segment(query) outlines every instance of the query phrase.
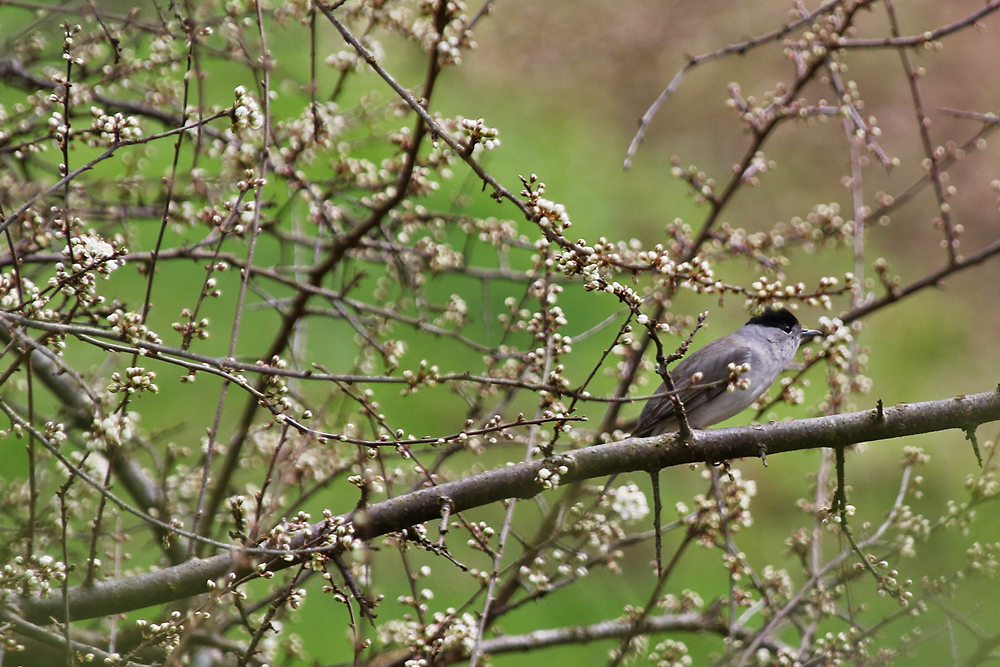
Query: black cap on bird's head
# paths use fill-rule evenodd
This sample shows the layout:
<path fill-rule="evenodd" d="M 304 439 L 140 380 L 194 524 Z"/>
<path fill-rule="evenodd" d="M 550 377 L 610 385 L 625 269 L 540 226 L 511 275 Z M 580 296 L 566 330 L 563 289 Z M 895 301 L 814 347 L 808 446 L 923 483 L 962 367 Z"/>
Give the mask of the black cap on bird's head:
<path fill-rule="evenodd" d="M 784 308 L 779 309 L 767 308 L 760 314 L 750 319 L 746 325 L 756 325 L 764 327 L 775 328 L 790 334 L 797 328 L 801 331 L 800 337 L 803 340 L 809 339 L 822 334 L 821 331 L 802 328 L 796 317 L 788 310 Z"/>
<path fill-rule="evenodd" d="M 799 323 L 796 317 L 787 309 L 776 309 L 768 308 L 758 315 L 750 319 L 746 324 L 777 328 L 790 332 L 793 327 Z"/>

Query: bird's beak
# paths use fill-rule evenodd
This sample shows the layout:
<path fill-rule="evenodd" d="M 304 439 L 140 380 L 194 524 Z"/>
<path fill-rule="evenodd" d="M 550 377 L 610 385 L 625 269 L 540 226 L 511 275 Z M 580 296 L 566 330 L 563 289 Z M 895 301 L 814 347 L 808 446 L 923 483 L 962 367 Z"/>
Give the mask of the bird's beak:
<path fill-rule="evenodd" d="M 825 335 L 823 331 L 818 330 L 808 329 L 803 329 L 800 334 L 800 341 L 805 342 L 815 337 Z"/>

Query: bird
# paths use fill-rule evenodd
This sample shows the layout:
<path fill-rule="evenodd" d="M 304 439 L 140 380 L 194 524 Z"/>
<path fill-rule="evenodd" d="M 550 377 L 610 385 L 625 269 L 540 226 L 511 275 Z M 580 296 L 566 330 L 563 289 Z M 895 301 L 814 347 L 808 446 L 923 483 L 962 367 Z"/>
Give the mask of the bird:
<path fill-rule="evenodd" d="M 732 334 L 713 341 L 684 358 L 670 373 L 677 394 L 684 407 L 689 427 L 699 429 L 719 423 L 741 412 L 756 400 L 791 362 L 801 343 L 823 334 L 820 330 L 804 329 L 789 309 L 765 309 Z M 661 395 L 648 400 L 632 433 L 632 437 L 646 437 L 679 431 L 680 427 L 670 395 Z M 737 381 L 733 382 L 733 370 L 749 363 L 749 370 L 739 375 Z M 666 393 L 666 385 L 661 383 L 655 394 Z"/>

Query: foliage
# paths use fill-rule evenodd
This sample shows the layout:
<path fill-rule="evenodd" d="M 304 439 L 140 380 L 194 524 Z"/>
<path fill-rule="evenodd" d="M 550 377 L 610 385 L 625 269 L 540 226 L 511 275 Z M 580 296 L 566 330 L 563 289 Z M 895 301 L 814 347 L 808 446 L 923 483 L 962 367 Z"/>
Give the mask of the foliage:
<path fill-rule="evenodd" d="M 760 52 L 783 54 L 791 66 L 777 85 L 753 96 L 731 83 L 726 101 L 745 133 L 741 160 L 723 177 L 673 157 L 671 173 L 699 206 L 697 223 L 671 215 L 652 243 L 626 237 L 624 228 L 585 231 L 530 169 L 514 184 L 483 166 L 504 147 L 477 99 L 463 100 L 477 118 L 444 114 L 435 103 L 491 21 L 492 2 L 470 8 L 455 0 L 342 0 L 336 3 L 208 1 L 129 8 L 112 3 L 5 4 L 0 100 L 0 338 L 0 408 L 8 419 L 0 490 L 2 662 L 16 664 L 476 664 L 572 653 L 572 645 L 601 640 L 600 663 L 694 664 L 808 665 L 904 663 L 945 627 L 960 635 L 953 652 L 971 666 L 989 661 L 1000 639 L 946 600 L 995 573 L 1000 543 L 981 539 L 975 519 L 998 496 L 995 444 L 976 438 L 976 427 L 1000 414 L 996 393 L 913 406 L 909 428 L 906 408 L 846 416 L 871 388 L 861 336 L 870 317 L 958 275 L 982 276 L 1000 249 L 995 220 L 971 231 L 984 242 L 967 252 L 949 169 L 985 148 L 997 116 L 951 109 L 965 124 L 948 138 L 933 135 L 915 54 L 933 55 L 992 19 L 1000 2 L 981 4 L 916 34 L 903 33 L 890 0 L 828 0 L 810 9 L 797 2 L 788 23 L 758 37 L 689 59 L 645 116 L 627 156 L 630 164 L 663 106 L 704 63 Z M 778 449 L 775 428 L 735 430 L 703 457 L 699 433 L 629 441 L 635 400 L 654 373 L 703 340 L 713 303 L 754 311 L 781 304 L 818 323 L 827 335 L 757 403 L 757 417 L 814 415 Z M 778 163 L 764 151 L 788 128 L 814 128 L 838 124 L 850 204 L 816 200 L 809 214 L 755 230 L 727 222 L 741 193 L 766 186 Z M 606 475 L 740 455 L 824 447 L 784 548 L 751 548 L 757 482 L 739 469 L 708 464 L 687 501 L 665 500 L 642 477 L 592 481 Z M 908 443 L 897 471 L 879 474 L 891 494 L 888 504 L 858 515 L 844 482 L 844 450 L 865 440 L 963 428 L 982 466 L 927 514 L 918 509 L 927 454 Z M 873 193 L 868 174 L 902 168 L 847 72 L 854 57 L 875 50 L 901 64 L 874 74 L 875 82 L 904 78 L 922 170 L 911 182 Z M 868 248 L 870 229 L 904 213 L 933 221 L 935 267 L 905 281 Z M 642 596 L 616 583 L 622 577 L 640 582 Z"/>

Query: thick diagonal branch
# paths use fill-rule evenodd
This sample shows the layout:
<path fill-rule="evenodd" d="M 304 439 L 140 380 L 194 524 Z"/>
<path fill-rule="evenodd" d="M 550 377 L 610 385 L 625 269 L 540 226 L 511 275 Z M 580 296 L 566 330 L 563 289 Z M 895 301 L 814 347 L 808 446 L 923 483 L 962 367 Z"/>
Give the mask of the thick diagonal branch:
<path fill-rule="evenodd" d="M 563 484 L 619 473 L 650 470 L 698 462 L 757 457 L 763 448 L 771 455 L 785 452 L 835 447 L 953 429 L 965 432 L 990 421 L 1000 421 L 1000 389 L 989 392 L 888 408 L 747 427 L 693 431 L 689 446 L 673 443 L 674 435 L 626 439 L 618 442 L 584 448 L 549 459 L 535 460 L 508 466 L 405 494 L 341 516 L 354 523 L 355 537 L 367 540 L 428 521 L 439 520 L 442 503 L 446 498 L 455 512 L 491 504 L 510 498 L 530 498 L 542 492 L 539 470 L 565 465 L 567 471 L 559 476 Z M 159 571 L 70 588 L 68 606 L 71 619 L 98 617 L 178 600 L 205 592 L 211 582 L 231 571 L 243 576 L 252 572 L 254 563 L 236 549 L 210 558 L 196 559 Z M 62 620 L 64 606 L 59 595 L 44 597 L 9 598 L 28 621 L 38 624 Z M 324 520 L 301 532 L 294 540 L 295 545 L 315 544 L 324 537 L 331 523 Z M 312 549 L 291 560 L 276 559 L 271 567 L 279 570 L 301 561 Z M 955 442 L 964 447 L 964 435 Z"/>

